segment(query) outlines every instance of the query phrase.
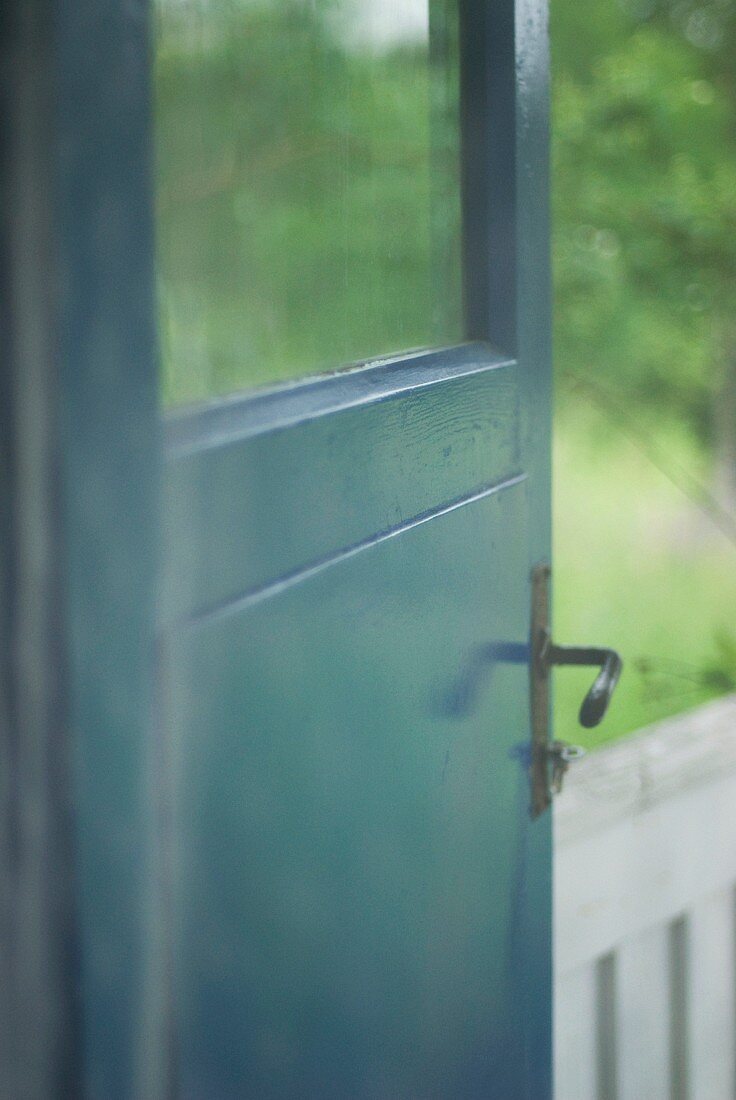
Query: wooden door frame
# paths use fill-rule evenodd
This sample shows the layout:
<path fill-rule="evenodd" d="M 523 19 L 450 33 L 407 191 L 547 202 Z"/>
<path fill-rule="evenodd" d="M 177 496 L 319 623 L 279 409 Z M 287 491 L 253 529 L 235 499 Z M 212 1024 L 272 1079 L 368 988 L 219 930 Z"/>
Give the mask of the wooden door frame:
<path fill-rule="evenodd" d="M 155 346 L 151 180 L 149 24 L 147 3 L 120 4 L 114 0 L 18 0 L 4 5 L 0 21 L 1 212 L 0 257 L 3 338 L 0 401 L 2 547 L 0 551 L 0 884 L 3 951 L 0 987 L 0 1094 L 33 1097 L 134 1095 L 138 1068 L 134 1062 L 144 997 L 149 750 L 151 724 L 160 421 Z"/>

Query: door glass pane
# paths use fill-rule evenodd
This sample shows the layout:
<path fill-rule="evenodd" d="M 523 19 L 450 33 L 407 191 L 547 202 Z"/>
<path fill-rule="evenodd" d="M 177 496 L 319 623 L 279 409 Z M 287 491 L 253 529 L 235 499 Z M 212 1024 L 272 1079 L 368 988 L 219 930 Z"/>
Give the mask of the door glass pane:
<path fill-rule="evenodd" d="M 167 402 L 187 402 L 414 348 L 454 343 L 461 337 L 460 215 L 457 35 L 454 0 L 158 0 L 156 61 L 158 257 L 161 337 Z"/>

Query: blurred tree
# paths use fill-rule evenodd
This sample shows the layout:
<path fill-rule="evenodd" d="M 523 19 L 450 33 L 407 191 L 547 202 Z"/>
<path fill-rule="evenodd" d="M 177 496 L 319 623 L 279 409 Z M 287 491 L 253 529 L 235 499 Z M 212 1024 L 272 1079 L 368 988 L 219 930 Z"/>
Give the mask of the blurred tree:
<path fill-rule="evenodd" d="M 654 417 L 670 412 L 703 442 L 719 451 L 727 496 L 736 502 L 736 145 L 733 134 L 736 117 L 736 13 L 730 0 L 714 0 L 709 4 L 631 0 L 617 6 L 596 0 L 581 19 L 579 7 L 570 0 L 555 0 L 553 35 L 555 54 L 554 157 L 557 364 L 561 379 L 595 369 L 595 377 Z"/>
<path fill-rule="evenodd" d="M 156 65 L 158 252 L 165 395 L 168 401 L 191 401 L 421 346 L 451 343 L 461 338 L 459 139 L 454 86 L 457 82 L 450 0 L 433 0 L 430 34 L 377 41 L 358 35 L 350 7 L 334 0 L 256 0 L 246 3 L 160 0 Z"/>
<path fill-rule="evenodd" d="M 448 197 L 458 192 L 453 158 L 457 137 L 453 104 L 435 104 L 454 68 L 428 64 L 423 48 L 408 43 L 366 52 L 342 40 L 332 0 L 209 4 L 160 1 L 157 62 L 159 219 L 164 354 L 169 398 L 197 398 L 244 384 L 347 362 L 363 355 L 452 339 L 460 335 L 456 211 Z M 591 0 L 582 10 L 577 0 L 552 0 L 554 67 L 554 177 L 557 365 L 561 382 L 588 377 L 651 421 L 669 415 L 719 458 L 720 479 L 732 504 L 736 499 L 736 11 L 734 0 Z M 578 408 L 573 391 L 560 386 L 562 410 Z"/>

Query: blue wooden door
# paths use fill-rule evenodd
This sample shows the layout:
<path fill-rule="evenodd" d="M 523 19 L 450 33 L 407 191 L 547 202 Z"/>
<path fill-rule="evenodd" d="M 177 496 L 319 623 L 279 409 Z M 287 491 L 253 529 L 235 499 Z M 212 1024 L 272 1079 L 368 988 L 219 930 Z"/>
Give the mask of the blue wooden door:
<path fill-rule="evenodd" d="M 550 814 L 530 814 L 529 624 L 533 567 L 549 560 L 549 341 L 546 21 L 544 0 L 209 2 L 158 0 L 157 19 L 174 27 L 156 62 L 164 92 L 172 58 L 193 90 L 174 128 L 159 117 L 157 142 L 185 149 L 157 200 L 159 253 L 169 264 L 159 292 L 159 342 L 188 399 L 208 394 L 198 379 L 208 338 L 218 343 L 218 392 L 242 391 L 160 420 L 155 367 L 149 6 L 105 0 L 23 0 L 2 9 L 2 293 L 2 524 L 2 868 L 4 928 L 0 1078 L 7 1096 L 242 1098 L 544 1098 L 550 1096 Z M 389 78 L 400 57 L 383 33 L 389 8 L 403 26 L 430 12 L 425 75 L 449 52 L 457 60 L 457 84 Z M 413 135 L 400 106 L 418 89 L 440 136 L 424 160 L 404 156 Z M 292 376 L 324 364 L 337 372 L 251 391 L 226 383 L 243 359 Z M 442 202 L 461 213 L 462 292 L 446 271 L 453 240 L 434 220 L 432 193 L 439 175 Z M 294 127 L 257 112 L 253 84 L 265 74 Z M 254 157 L 220 156 L 222 128 L 243 123 Z M 331 181 L 350 176 L 352 159 L 381 170 L 335 201 Z M 213 88 L 230 103 L 197 129 L 197 112 Z M 205 319 L 199 313 L 201 279 L 226 290 Z M 209 75 L 186 58 L 196 36 L 213 51 Z M 459 136 L 456 175 L 445 173 L 447 118 Z M 243 24 L 233 43 L 211 22 L 218 7 Z M 374 51 L 354 80 L 349 71 L 361 34 Z M 220 212 L 211 252 L 201 225 L 210 203 Z M 369 108 L 379 54 L 384 90 L 382 113 Z M 194 214 L 184 227 L 166 213 L 184 196 Z M 379 113 L 391 132 L 382 152 L 371 142 Z M 305 194 L 316 201 L 307 233 L 296 213 Z M 327 108 L 309 134 L 300 126 L 317 100 Z M 268 8 L 272 54 L 259 53 Z M 345 118 L 362 119 L 359 142 L 347 131 Z M 368 211 L 359 248 L 350 228 Z"/>
<path fill-rule="evenodd" d="M 549 557 L 549 322 L 546 196 L 546 26 L 543 0 L 459 1 L 459 16 L 463 325 L 453 346 L 390 356 L 344 372 L 255 391 L 170 416 L 167 427 L 164 510 L 165 584 L 161 608 L 162 838 L 163 953 L 169 960 L 168 1026 L 172 1087 L 185 1098 L 525 1098 L 550 1096 L 550 819 L 530 814 L 529 622 L 531 570 Z"/>

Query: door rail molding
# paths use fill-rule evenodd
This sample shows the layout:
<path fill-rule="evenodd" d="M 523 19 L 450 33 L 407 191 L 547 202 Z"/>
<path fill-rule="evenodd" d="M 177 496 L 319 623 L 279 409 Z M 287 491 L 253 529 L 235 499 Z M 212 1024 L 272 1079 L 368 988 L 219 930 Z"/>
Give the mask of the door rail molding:
<path fill-rule="evenodd" d="M 322 375 L 310 376 L 259 390 L 241 392 L 198 406 L 192 406 L 171 411 L 165 420 L 165 447 L 169 459 L 289 427 L 344 410 L 403 396 L 438 383 L 504 367 L 515 366 L 515 360 L 500 354 L 486 342 L 471 342 L 444 349 L 421 350 L 357 364 Z"/>
<path fill-rule="evenodd" d="M 326 569 L 390 539 L 435 519 L 524 483 L 529 475 L 525 473 L 521 473 L 494 484 L 489 485 L 471 493 L 412 517 L 401 523 L 379 532 L 366 539 L 337 551 L 324 558 L 307 564 L 262 586 L 256 587 L 222 603 L 196 613 L 181 621 L 181 625 L 187 627 L 208 623 L 221 616 L 239 613 L 258 603 L 279 593 L 294 585 L 322 572 Z"/>
<path fill-rule="evenodd" d="M 523 381 L 515 364 L 504 364 L 483 348 L 486 358 L 457 348 L 459 357 L 449 368 L 439 363 L 387 368 L 379 385 L 372 370 L 318 384 L 319 402 L 310 385 L 253 399 L 251 423 L 241 409 L 225 431 L 225 421 L 197 413 L 199 443 L 169 449 L 164 472 L 165 565 L 161 617 L 166 624 L 197 616 L 381 534 L 411 518 L 433 513 L 455 500 L 512 478 L 524 469 L 522 427 L 519 412 Z M 329 403 L 327 393 L 342 394 L 343 403 L 334 415 L 322 415 Z M 287 414 L 300 418 L 282 431 Z"/>

